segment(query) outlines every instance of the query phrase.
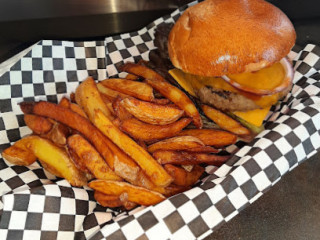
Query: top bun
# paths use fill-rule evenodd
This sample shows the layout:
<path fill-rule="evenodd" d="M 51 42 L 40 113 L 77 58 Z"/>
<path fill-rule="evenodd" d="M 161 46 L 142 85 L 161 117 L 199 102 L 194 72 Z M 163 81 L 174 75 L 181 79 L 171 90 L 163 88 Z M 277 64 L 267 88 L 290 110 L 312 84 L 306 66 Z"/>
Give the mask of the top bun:
<path fill-rule="evenodd" d="M 188 8 L 176 22 L 169 35 L 168 48 L 170 59 L 174 66 L 186 72 L 197 75 L 206 76 L 220 76 L 228 74 L 235 74 L 245 72 L 257 71 L 278 61 L 287 55 L 295 42 L 296 36 L 294 28 L 287 16 L 279 9 L 271 4 L 262 0 L 207 0 Z"/>

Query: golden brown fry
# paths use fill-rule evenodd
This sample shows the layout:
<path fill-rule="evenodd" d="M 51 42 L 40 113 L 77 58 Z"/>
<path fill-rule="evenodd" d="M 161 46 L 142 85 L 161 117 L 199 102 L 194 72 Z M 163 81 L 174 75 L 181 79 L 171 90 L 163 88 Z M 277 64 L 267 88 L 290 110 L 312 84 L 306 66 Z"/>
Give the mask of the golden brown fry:
<path fill-rule="evenodd" d="M 132 74 L 128 73 L 125 78 L 129 80 L 139 80 L 139 76 Z"/>
<path fill-rule="evenodd" d="M 193 136 L 198 138 L 199 139 L 206 145 L 218 147 L 222 147 L 236 143 L 237 137 L 235 134 L 227 132 L 227 131 L 212 129 L 186 129 L 177 134 L 180 136 Z"/>
<path fill-rule="evenodd" d="M 139 166 L 127 155 L 112 142 L 99 131 L 89 120 L 77 114 L 69 109 L 64 108 L 56 104 L 47 102 L 38 102 L 32 103 L 24 102 L 19 105 L 24 113 L 31 113 L 51 118 L 64 124 L 76 130 L 82 134 L 96 149 L 101 155 L 115 173 L 124 179 L 130 182 L 135 180 L 140 170 Z"/>
<path fill-rule="evenodd" d="M 204 172 L 204 168 L 198 165 L 195 165 L 191 172 L 187 172 L 187 171 L 180 167 L 169 164 L 167 164 L 164 166 L 168 173 L 174 178 L 174 182 L 173 183 L 179 186 L 191 186 L 195 184 L 199 179 L 203 173 Z"/>
<path fill-rule="evenodd" d="M 114 180 L 118 181 L 123 180 L 119 176 L 115 174 L 92 145 L 78 133 L 68 137 L 68 148 L 72 150 L 79 158 L 74 159 L 76 164 L 78 164 L 81 166 L 85 166 L 89 171 L 91 173 L 98 179 L 107 180 Z"/>
<path fill-rule="evenodd" d="M 182 150 L 204 146 L 204 145 L 198 138 L 190 136 L 176 136 L 178 137 L 174 137 L 157 142 L 149 146 L 148 149 L 149 152 L 152 153 L 158 150 Z"/>
<path fill-rule="evenodd" d="M 35 162 L 37 158 L 36 157 L 27 147 L 29 142 L 28 138 L 22 138 L 16 142 L 11 146 L 7 148 L 1 153 L 3 158 L 13 164 L 27 166 Z"/>
<path fill-rule="evenodd" d="M 231 132 L 238 135 L 250 135 L 250 131 L 239 123 L 239 122 L 233 119 L 227 115 L 216 109 L 207 105 L 202 105 L 203 112 L 204 112 L 207 117 L 216 123 L 219 127 L 223 129 Z"/>
<path fill-rule="evenodd" d="M 25 114 L 24 116 L 24 120 L 27 126 L 36 134 L 44 134 L 49 132 L 52 128 L 53 127 L 53 123 L 49 120 L 47 118 L 35 115 L 29 114 Z"/>
<path fill-rule="evenodd" d="M 148 142 L 156 140 L 160 140 L 166 138 L 173 137 L 189 124 L 190 124 L 191 120 L 190 118 L 182 118 L 179 120 L 173 123 L 165 125 L 158 125 L 148 124 L 141 121 L 135 118 L 131 118 L 124 121 L 120 124 L 120 129 L 128 134 L 133 138 Z"/>
<path fill-rule="evenodd" d="M 171 183 L 172 179 L 168 174 L 156 160 L 145 150 L 129 137 L 121 131 L 114 125 L 112 123 L 101 111 L 97 111 L 93 121 L 94 124 L 110 139 L 121 149 L 129 155 L 143 170 L 150 178 L 153 183 L 158 186 L 165 187 Z"/>
<path fill-rule="evenodd" d="M 169 105 L 170 101 L 170 100 L 166 98 L 156 98 L 151 101 L 152 102 L 156 104 L 163 105 L 167 105 L 168 107 L 172 107 Z"/>
<path fill-rule="evenodd" d="M 145 101 L 151 101 L 154 99 L 153 90 L 151 86 L 145 83 L 141 82 L 124 79 L 119 79 L 113 78 L 115 79 L 107 79 L 100 82 L 100 83 L 106 87 L 117 91 Z"/>
<path fill-rule="evenodd" d="M 187 152 L 203 153 L 218 153 L 219 151 L 219 150 L 210 146 L 199 146 L 201 147 L 190 148 L 183 150 Z"/>
<path fill-rule="evenodd" d="M 94 191 L 94 197 L 95 199 L 100 205 L 104 207 L 108 207 L 112 208 L 119 207 L 123 206 L 123 202 L 120 200 L 119 196 L 115 195 L 108 195 L 103 193 L 99 191 Z"/>
<path fill-rule="evenodd" d="M 86 185 L 87 180 L 84 173 L 80 172 L 74 164 L 70 158 L 68 154 L 64 149 L 57 146 L 50 141 L 46 139 L 42 138 L 38 136 L 28 136 L 21 140 L 20 144 L 24 144 L 23 149 L 29 151 L 48 167 L 48 170 L 53 173 L 66 179 L 71 185 L 76 186 L 81 186 Z"/>
<path fill-rule="evenodd" d="M 94 180 L 89 183 L 89 187 L 93 188 L 95 190 L 103 193 L 108 195 L 112 195 L 119 196 L 122 194 L 127 194 L 127 199 L 129 202 L 133 202 L 142 205 L 147 206 L 156 204 L 166 199 L 165 198 L 162 194 L 141 187 L 135 186 L 125 182 L 110 181 L 102 180 Z"/>
<path fill-rule="evenodd" d="M 105 86 L 100 82 L 98 84 L 97 82 L 97 87 L 100 93 L 105 96 L 109 98 L 110 101 L 111 99 L 111 101 L 119 96 L 122 98 L 126 98 L 131 96 L 114 90 Z"/>
<path fill-rule="evenodd" d="M 164 193 L 162 194 L 166 197 L 169 197 L 188 190 L 192 187 L 190 186 L 181 186 L 173 184 L 170 184 L 170 185 L 166 187 Z"/>
<path fill-rule="evenodd" d="M 146 79 L 146 82 L 152 86 L 155 89 L 160 92 L 163 96 L 167 98 L 177 105 L 180 109 L 184 110 L 184 111 L 187 115 L 193 119 L 193 121 L 194 125 L 198 128 L 202 128 L 202 121 L 199 113 L 197 109 L 193 103 L 188 97 L 186 94 L 176 87 L 167 82 L 148 79 Z"/>
<path fill-rule="evenodd" d="M 112 114 L 104 102 L 100 95 L 100 93 L 97 88 L 96 84 L 92 77 L 89 77 L 79 85 L 76 90 L 75 94 L 75 98 L 77 103 L 84 111 L 90 120 L 92 121 L 93 115 L 94 117 L 94 112 L 96 109 L 100 109 L 110 120 L 114 119 L 113 115 Z"/>
<path fill-rule="evenodd" d="M 122 120 L 121 121 L 132 118 L 133 117 L 131 113 L 121 104 L 122 99 L 119 95 L 117 98 L 115 98 L 112 104 L 112 105 L 114 112 L 118 119 Z"/>
<path fill-rule="evenodd" d="M 55 122 L 52 128 L 47 134 L 43 135 L 42 136 L 50 140 L 54 143 L 59 146 L 65 146 L 66 144 L 67 138 L 70 134 L 70 129 L 66 126 L 58 122 Z"/>
<path fill-rule="evenodd" d="M 164 125 L 172 123 L 179 119 L 183 115 L 184 111 L 177 108 L 165 105 L 161 105 L 143 101 L 133 98 L 126 98 L 121 101 L 121 105 L 129 112 L 134 116 L 140 120 L 147 123 L 160 125 Z"/>
<path fill-rule="evenodd" d="M 160 164 L 165 164 L 186 165 L 190 165 L 204 163 L 211 165 L 220 166 L 224 163 L 229 159 L 229 156 L 223 156 L 211 154 L 201 153 L 194 153 L 183 151 L 160 150 L 159 150 L 153 153 L 154 158 L 157 159 Z"/>
<path fill-rule="evenodd" d="M 137 64 L 130 62 L 128 62 L 126 63 L 120 67 L 120 70 L 126 72 L 139 76 L 145 79 L 153 79 L 166 82 L 166 81 L 161 75 L 149 68 L 141 64 Z"/>

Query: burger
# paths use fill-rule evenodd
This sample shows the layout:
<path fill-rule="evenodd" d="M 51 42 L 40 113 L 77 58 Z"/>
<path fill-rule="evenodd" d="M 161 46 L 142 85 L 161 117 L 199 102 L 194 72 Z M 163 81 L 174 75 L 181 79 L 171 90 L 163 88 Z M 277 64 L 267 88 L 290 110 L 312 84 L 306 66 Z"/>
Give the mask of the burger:
<path fill-rule="evenodd" d="M 175 68 L 168 71 L 178 84 L 187 92 L 201 102 L 227 113 L 252 129 L 261 129 L 262 124 L 272 105 L 276 104 L 278 100 L 287 95 L 291 88 L 293 76 L 293 69 L 290 62 L 286 57 L 295 43 L 296 35 L 294 28 L 288 17 L 279 9 L 273 5 L 262 0 L 207 0 L 188 8 L 179 18 L 170 31 L 168 39 L 168 51 L 171 62 Z"/>

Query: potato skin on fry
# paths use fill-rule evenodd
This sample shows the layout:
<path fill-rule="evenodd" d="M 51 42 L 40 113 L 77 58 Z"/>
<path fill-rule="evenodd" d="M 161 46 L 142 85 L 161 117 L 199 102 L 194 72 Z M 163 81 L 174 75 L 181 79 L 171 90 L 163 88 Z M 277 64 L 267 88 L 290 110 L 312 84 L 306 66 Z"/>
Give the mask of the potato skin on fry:
<path fill-rule="evenodd" d="M 183 115 L 184 111 L 177 108 L 166 105 L 161 105 L 153 103 L 143 101 L 133 98 L 127 98 L 122 100 L 120 104 L 129 112 L 134 116 L 140 120 L 149 124 L 164 125 L 172 123 L 179 119 Z"/>
<path fill-rule="evenodd" d="M 174 178 L 174 182 L 173 183 L 179 186 L 191 186 L 195 184 L 199 179 L 203 173 L 204 172 L 204 168 L 198 165 L 195 165 L 191 172 L 188 172 L 182 168 L 169 164 L 167 164 L 164 166 L 167 172 Z"/>
<path fill-rule="evenodd" d="M 121 194 L 126 193 L 128 201 L 136 203 L 142 205 L 147 206 L 156 204 L 166 199 L 165 198 L 162 194 L 161 194 L 144 188 L 135 186 L 125 182 L 108 181 L 102 180 L 94 180 L 89 183 L 89 187 L 93 188 L 94 190 L 99 191 L 105 194 L 110 195 L 120 196 Z"/>
<path fill-rule="evenodd" d="M 211 154 L 203 153 L 195 153 L 183 151 L 160 150 L 159 150 L 158 150 L 153 153 L 153 156 L 157 159 L 159 163 L 164 164 L 186 165 L 192 165 L 197 164 L 204 163 L 217 166 L 221 166 L 224 163 L 229 159 L 229 156 L 223 156 Z"/>
<path fill-rule="evenodd" d="M 148 142 L 156 140 L 159 140 L 175 136 L 178 133 L 184 128 L 191 123 L 192 120 L 189 118 L 182 118 L 179 120 L 170 124 L 164 125 L 156 125 L 144 123 L 141 121 L 135 118 L 131 118 L 124 121 L 120 124 L 120 129 L 134 138 L 137 139 Z"/>
<path fill-rule="evenodd" d="M 25 114 L 24 116 L 24 120 L 27 126 L 36 134 L 43 134 L 47 133 L 52 129 L 53 125 L 54 124 L 47 119 L 47 118 L 31 114 Z"/>
<path fill-rule="evenodd" d="M 182 136 L 193 136 L 199 139 L 206 145 L 217 147 L 222 147 L 236 143 L 237 137 L 235 134 L 227 132 L 227 131 L 212 129 L 185 129 L 178 133 L 177 135 Z"/>
<path fill-rule="evenodd" d="M 79 158 L 76 158 L 76 163 L 86 167 L 96 178 L 104 180 L 119 180 L 117 181 L 123 180 L 119 176 L 115 174 L 100 155 L 92 145 L 88 141 L 78 134 L 74 134 L 68 138 L 67 142 L 68 144 L 68 148 L 72 149 L 73 152 L 78 155 Z"/>
<path fill-rule="evenodd" d="M 186 94 L 176 87 L 167 82 L 148 79 L 144 80 L 165 97 L 172 101 L 174 103 L 187 114 L 187 116 L 191 117 L 193 120 L 194 125 L 198 128 L 202 128 L 202 121 L 200 115 L 200 114 L 197 109 L 193 103 L 188 97 Z"/>

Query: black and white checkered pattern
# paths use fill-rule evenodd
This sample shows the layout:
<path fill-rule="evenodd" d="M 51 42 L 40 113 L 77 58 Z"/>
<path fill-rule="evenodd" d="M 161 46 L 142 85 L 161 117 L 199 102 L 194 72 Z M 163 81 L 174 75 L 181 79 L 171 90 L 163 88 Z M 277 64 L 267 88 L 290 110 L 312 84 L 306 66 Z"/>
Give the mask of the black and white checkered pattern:
<path fill-rule="evenodd" d="M 90 189 L 71 187 L 67 181 L 57 178 L 44 170 L 37 162 L 27 167 L 15 166 L 0 158 L 0 192 L 1 196 L 0 239 L 118 239 L 203 239 L 222 224 L 235 216 L 244 208 L 253 202 L 280 180 L 282 176 L 319 151 L 320 145 L 320 46 L 308 45 L 303 49 L 294 48 L 288 57 L 294 61 L 295 73 L 293 89 L 283 101 L 272 109 L 265 123 L 265 131 L 261 132 L 249 145 L 240 142 L 226 149 L 234 154 L 228 162 L 219 168 L 206 167 L 207 176 L 197 186 L 190 190 L 172 197 L 152 207 L 140 207 L 128 212 L 121 212 L 116 209 L 106 209 L 97 204 Z M 169 15 L 159 19 L 137 32 L 129 33 L 107 38 L 103 41 L 79 42 L 55 41 L 41 41 L 26 55 L 17 62 L 10 70 L 0 77 L 0 151 L 30 132 L 24 124 L 22 114 L 17 103 L 26 100 L 45 100 L 56 102 L 63 96 L 69 94 L 89 75 L 98 80 L 118 74 L 116 67 L 126 61 L 137 61 L 142 58 L 147 60 L 149 51 L 154 48 L 153 41 L 154 27 L 163 22 L 174 22 L 188 5 Z"/>

